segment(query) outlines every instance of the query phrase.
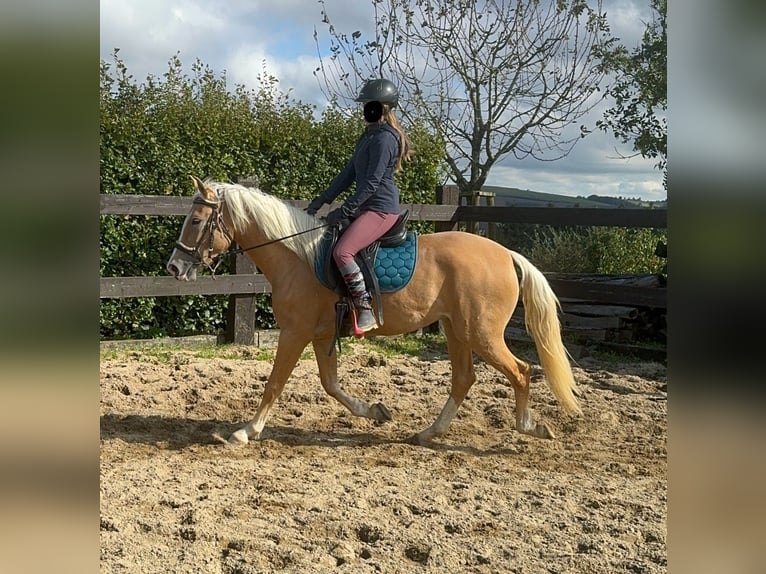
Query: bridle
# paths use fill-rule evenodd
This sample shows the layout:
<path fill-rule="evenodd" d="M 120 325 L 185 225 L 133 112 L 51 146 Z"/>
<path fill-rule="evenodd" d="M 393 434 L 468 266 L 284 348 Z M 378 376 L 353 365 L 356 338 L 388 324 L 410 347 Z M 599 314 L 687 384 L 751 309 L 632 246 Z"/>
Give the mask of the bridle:
<path fill-rule="evenodd" d="M 179 241 L 175 241 L 175 248 L 190 256 L 194 259 L 194 264 L 206 267 L 214 277 L 217 269 L 224 260 L 220 256 L 216 264 L 212 266 L 213 256 L 214 232 L 219 229 L 229 243 L 228 249 L 220 254 L 236 255 L 307 233 L 328 227 L 327 223 L 283 237 L 265 242 L 251 247 L 243 248 L 232 248 L 236 241 L 226 225 L 220 208 L 222 204 L 221 200 L 212 201 L 198 196 L 193 199 L 192 204 L 204 205 L 211 208 L 212 212 L 205 224 L 204 231 L 195 247 L 190 247 Z M 201 248 L 206 232 L 209 237 L 207 257 L 212 263 L 205 263 L 202 255 Z"/>
<path fill-rule="evenodd" d="M 204 230 L 196 246 L 190 247 L 179 241 L 175 241 L 175 248 L 192 257 L 195 265 L 201 265 L 209 269 L 214 276 L 215 272 L 222 261 L 220 258 L 215 265 L 212 265 L 213 257 L 213 246 L 215 238 L 215 231 L 219 229 L 229 243 L 230 248 L 234 242 L 234 236 L 229 230 L 224 220 L 220 208 L 222 202 L 208 200 L 200 196 L 193 198 L 193 204 L 202 205 L 212 208 L 212 212 L 206 221 Z M 207 258 L 212 263 L 205 263 L 202 253 L 202 245 L 206 234 L 208 235 Z"/>

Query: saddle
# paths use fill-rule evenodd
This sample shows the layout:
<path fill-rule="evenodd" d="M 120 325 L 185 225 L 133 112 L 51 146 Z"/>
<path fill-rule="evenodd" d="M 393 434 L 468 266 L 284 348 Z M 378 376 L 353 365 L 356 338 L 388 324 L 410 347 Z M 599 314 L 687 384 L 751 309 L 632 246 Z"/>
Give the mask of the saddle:
<path fill-rule="evenodd" d="M 379 325 L 383 325 L 384 321 L 381 294 L 395 291 L 402 288 L 408 283 L 414 269 L 416 249 L 416 235 L 405 228 L 409 215 L 409 210 L 405 210 L 400 215 L 393 227 L 380 238 L 362 250 L 355 256 L 373 300 L 375 312 Z M 326 287 L 333 290 L 340 298 L 335 304 L 336 314 L 336 328 L 335 341 L 330 351 L 332 355 L 336 342 L 340 351 L 340 337 L 351 336 L 352 332 L 350 317 L 351 306 L 349 293 L 332 255 L 334 248 L 343 231 L 337 227 L 331 227 L 326 231 L 319 249 L 319 255 L 315 264 L 315 273 L 320 282 Z"/>

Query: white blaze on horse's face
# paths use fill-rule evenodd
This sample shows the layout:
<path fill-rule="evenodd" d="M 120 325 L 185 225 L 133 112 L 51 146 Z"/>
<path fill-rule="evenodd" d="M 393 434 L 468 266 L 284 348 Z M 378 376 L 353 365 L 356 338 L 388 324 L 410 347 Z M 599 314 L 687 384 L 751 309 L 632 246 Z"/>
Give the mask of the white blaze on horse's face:
<path fill-rule="evenodd" d="M 212 208 L 199 205 L 194 205 L 192 210 L 187 216 L 182 227 L 176 246 L 173 250 L 166 266 L 167 271 L 177 279 L 184 281 L 196 281 L 197 268 L 200 263 L 204 263 L 205 254 L 199 251 L 204 250 L 202 246 L 207 239 L 204 232 L 205 223 L 212 214 Z M 188 251 L 197 249 L 198 257 Z M 179 245 L 187 246 L 188 250 L 180 250 Z"/>
<path fill-rule="evenodd" d="M 191 211 L 186 217 L 178 240 L 166 265 L 167 271 L 177 279 L 184 281 L 195 281 L 197 273 L 197 268 L 201 265 L 211 268 L 215 259 L 231 245 L 231 239 L 223 223 L 220 211 L 220 201 L 212 191 L 196 178 L 192 178 L 199 193 L 194 199 Z"/>

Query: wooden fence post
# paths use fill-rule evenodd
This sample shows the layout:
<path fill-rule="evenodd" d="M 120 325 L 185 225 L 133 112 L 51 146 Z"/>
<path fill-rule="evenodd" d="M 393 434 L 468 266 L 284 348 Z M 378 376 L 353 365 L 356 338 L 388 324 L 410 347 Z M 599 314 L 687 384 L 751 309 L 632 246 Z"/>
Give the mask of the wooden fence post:
<path fill-rule="evenodd" d="M 488 238 L 494 241 L 498 240 L 497 239 L 497 223 L 493 222 L 488 222 Z M 491 192 L 484 192 L 486 195 L 486 202 L 488 207 L 494 207 L 495 203 L 495 193 Z"/>
<path fill-rule="evenodd" d="M 442 186 L 437 186 L 436 193 L 436 205 L 459 205 L 459 188 L 455 185 L 446 185 Z M 435 232 L 458 230 L 458 222 L 454 219 L 453 221 L 439 222 L 440 221 L 435 222 Z"/>
<path fill-rule="evenodd" d="M 493 208 L 495 201 L 495 193 L 478 190 L 467 193 L 461 193 L 459 196 L 461 206 L 463 201 L 461 200 L 466 199 L 466 205 L 473 206 L 481 206 L 481 198 L 485 198 L 486 205 Z M 496 236 L 496 222 L 487 222 L 487 237 L 491 239 L 495 240 Z M 480 222 L 476 221 L 472 221 L 469 225 L 467 231 L 474 234 L 478 234 L 480 229 Z"/>
<path fill-rule="evenodd" d="M 466 201 L 465 205 L 480 206 L 480 197 L 479 192 L 471 192 L 469 193 L 460 193 L 460 205 L 463 205 L 463 199 L 467 200 Z M 466 231 L 473 234 L 478 234 L 479 230 L 479 221 L 471 221 L 468 225 Z"/>
<path fill-rule="evenodd" d="M 225 341 L 229 343 L 251 345 L 255 343 L 255 323 L 256 301 L 255 295 L 242 294 L 238 295 L 230 295 L 226 321 Z M 249 256 L 241 253 L 235 256 L 233 274 L 252 274 L 256 272 L 256 268 Z"/>

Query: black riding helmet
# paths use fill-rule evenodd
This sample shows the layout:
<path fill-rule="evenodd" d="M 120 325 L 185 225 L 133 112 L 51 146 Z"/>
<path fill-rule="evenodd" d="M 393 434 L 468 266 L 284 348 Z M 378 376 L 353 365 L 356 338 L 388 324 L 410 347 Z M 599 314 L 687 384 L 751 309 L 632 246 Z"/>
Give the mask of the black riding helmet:
<path fill-rule="evenodd" d="M 397 107 L 399 97 L 398 90 L 392 82 L 386 79 L 375 79 L 366 82 L 355 101 L 362 102 L 378 101 L 382 103 L 387 104 L 392 108 Z"/>

